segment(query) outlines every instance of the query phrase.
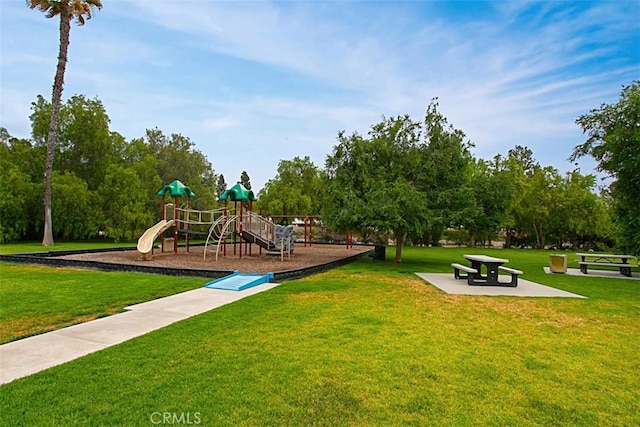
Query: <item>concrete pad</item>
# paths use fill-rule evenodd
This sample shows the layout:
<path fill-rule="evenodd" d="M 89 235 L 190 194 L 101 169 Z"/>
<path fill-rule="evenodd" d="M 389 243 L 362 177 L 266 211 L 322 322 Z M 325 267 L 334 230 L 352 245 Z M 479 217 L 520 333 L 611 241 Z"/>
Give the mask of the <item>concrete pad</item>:
<path fill-rule="evenodd" d="M 518 287 L 487 286 L 469 286 L 466 280 L 454 279 L 453 274 L 437 273 L 415 273 L 424 280 L 449 294 L 466 295 L 509 296 L 526 297 L 555 297 L 578 298 L 586 298 L 586 297 L 518 278 Z"/>
<path fill-rule="evenodd" d="M 127 307 L 125 312 L 5 344 L 0 346 L 0 385 L 14 380 L 75 359 L 158 329 L 179 321 L 258 293 L 274 288 L 278 284 L 266 283 L 240 291 L 229 291 L 201 288 Z"/>
<path fill-rule="evenodd" d="M 615 270 L 601 270 L 593 268 L 589 268 L 587 274 L 583 274 L 579 268 L 568 268 L 566 273 L 552 273 L 549 267 L 543 267 L 545 273 L 550 274 L 557 274 L 559 275 L 564 274 L 572 276 L 590 277 L 611 278 L 623 279 L 640 280 L 640 272 L 632 272 L 630 277 L 625 276 L 620 273 L 619 269 Z"/>

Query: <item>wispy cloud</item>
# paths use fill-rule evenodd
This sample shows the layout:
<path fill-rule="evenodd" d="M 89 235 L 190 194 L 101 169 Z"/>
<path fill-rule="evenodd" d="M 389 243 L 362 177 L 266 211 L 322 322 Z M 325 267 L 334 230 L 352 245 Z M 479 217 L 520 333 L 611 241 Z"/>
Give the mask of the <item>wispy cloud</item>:
<path fill-rule="evenodd" d="M 145 2 L 123 0 L 107 3 L 84 28 L 72 28 L 72 41 L 65 93 L 100 97 L 112 119 L 112 128 L 130 138 L 142 136 L 146 128 L 157 127 L 168 133 L 179 132 L 191 138 L 230 183 L 246 169 L 258 188 L 275 174 L 278 160 L 307 155 L 320 166 L 332 148 L 338 130 L 365 132 L 384 115 L 408 114 L 420 121 L 431 98 L 438 96 L 442 113 L 476 144 L 476 155 L 487 158 L 505 152 L 516 144 L 529 146 L 540 161 L 561 168 L 572 167 L 564 161 L 582 137 L 574 118 L 603 103 L 616 100 L 620 86 L 640 77 L 640 5 L 636 2 L 569 2 L 521 1 L 475 3 L 473 13 L 461 2 L 206 2 L 198 0 Z M 2 92 L 0 124 L 16 134 L 28 129 L 29 104 L 38 93 L 49 95 L 57 51 L 57 26 L 22 5 L 4 3 L 0 11 L 3 36 L 10 31 L 17 43 L 2 43 Z M 239 148 L 249 153 L 239 165 L 236 158 Z"/>

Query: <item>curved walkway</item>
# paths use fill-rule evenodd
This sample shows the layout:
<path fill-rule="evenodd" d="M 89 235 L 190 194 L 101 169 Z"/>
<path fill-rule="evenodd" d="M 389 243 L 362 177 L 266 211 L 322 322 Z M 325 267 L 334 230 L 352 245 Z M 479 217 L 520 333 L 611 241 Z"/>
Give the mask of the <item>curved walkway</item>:
<path fill-rule="evenodd" d="M 125 312 L 68 327 L 47 333 L 11 342 L 0 346 L 0 384 L 4 384 L 120 343 L 193 316 L 273 288 L 278 283 L 266 283 L 240 291 L 235 291 L 201 288 L 127 307 Z"/>

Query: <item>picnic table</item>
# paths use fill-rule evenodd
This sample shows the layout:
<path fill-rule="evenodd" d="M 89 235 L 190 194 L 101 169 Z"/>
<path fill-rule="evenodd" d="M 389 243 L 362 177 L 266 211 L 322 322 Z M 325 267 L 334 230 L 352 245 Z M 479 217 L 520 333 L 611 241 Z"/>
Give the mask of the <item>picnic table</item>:
<path fill-rule="evenodd" d="M 469 285 L 502 286 L 517 287 L 517 276 L 523 272 L 502 266 L 508 262 L 508 259 L 497 258 L 485 255 L 463 255 L 465 259 L 471 262 L 471 267 L 455 263 L 451 264 L 454 269 L 454 278 L 459 279 L 466 278 Z M 510 273 L 512 277 L 511 282 L 500 282 L 498 279 L 498 274 L 500 270 Z M 465 271 L 467 275 L 460 275 L 460 271 Z M 487 273 L 484 275 L 482 274 L 483 270 Z"/>
<path fill-rule="evenodd" d="M 577 262 L 580 265 L 580 269 L 583 274 L 587 274 L 588 270 L 588 266 L 601 266 L 618 267 L 622 275 L 629 277 L 631 277 L 631 267 L 638 267 L 637 263 L 632 265 L 629 261 L 635 257 L 632 255 L 606 254 L 590 253 L 577 253 L 576 255 L 581 257 L 581 260 Z"/>

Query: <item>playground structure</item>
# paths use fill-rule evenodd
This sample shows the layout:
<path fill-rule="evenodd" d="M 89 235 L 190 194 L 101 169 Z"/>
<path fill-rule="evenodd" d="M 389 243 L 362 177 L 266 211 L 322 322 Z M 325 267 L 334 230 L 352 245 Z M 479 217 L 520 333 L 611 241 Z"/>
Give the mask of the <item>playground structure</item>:
<path fill-rule="evenodd" d="M 289 257 L 293 254 L 294 244 L 293 226 L 281 226 L 252 211 L 252 204 L 255 199 L 254 193 L 238 183 L 221 195 L 220 200 L 225 202 L 225 206 L 219 209 L 203 211 L 191 209 L 191 199 L 196 195 L 186 186 L 177 180 L 162 188 L 157 194 L 162 197 L 161 221 L 145 231 L 138 241 L 137 249 L 145 260 L 152 259 L 155 241 L 161 237 L 161 252 L 169 252 L 172 248 L 174 253 L 178 253 L 178 240 L 180 232 L 185 235 L 186 251 L 189 252 L 190 236 L 197 234 L 206 235 L 204 255 L 205 260 L 208 253 L 215 252 L 216 262 L 219 255 L 226 256 L 228 243 L 232 243 L 235 255 L 239 245 L 239 257 L 243 257 L 243 243 L 250 256 L 252 243 L 260 247 L 260 254 L 265 250 L 267 255 L 278 255 L 282 261 L 285 256 Z M 166 203 L 165 198 L 168 193 L 173 198 L 175 203 Z M 186 196 L 186 204 L 180 206 L 179 199 Z M 207 231 L 203 232 L 194 229 L 203 226 L 207 226 Z M 172 230 L 171 236 L 164 235 L 167 230 Z M 305 247 L 307 243 L 306 223 L 305 225 Z M 228 202 L 234 202 L 233 208 L 228 206 Z"/>

